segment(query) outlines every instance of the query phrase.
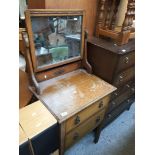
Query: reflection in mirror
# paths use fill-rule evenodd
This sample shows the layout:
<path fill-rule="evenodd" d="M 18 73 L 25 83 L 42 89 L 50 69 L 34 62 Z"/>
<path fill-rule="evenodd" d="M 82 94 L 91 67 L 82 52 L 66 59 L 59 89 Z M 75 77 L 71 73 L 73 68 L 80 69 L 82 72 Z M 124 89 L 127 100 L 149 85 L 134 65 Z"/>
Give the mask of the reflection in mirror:
<path fill-rule="evenodd" d="M 81 42 L 82 24 L 81 26 L 82 20 L 82 16 L 71 16 L 51 17 L 47 17 L 43 16 L 45 17 L 31 17 L 33 35 L 35 47 L 35 52 L 37 59 L 37 66 L 40 67 L 47 65 L 53 64 L 70 59 L 74 57 L 80 56 L 81 50 Z"/>

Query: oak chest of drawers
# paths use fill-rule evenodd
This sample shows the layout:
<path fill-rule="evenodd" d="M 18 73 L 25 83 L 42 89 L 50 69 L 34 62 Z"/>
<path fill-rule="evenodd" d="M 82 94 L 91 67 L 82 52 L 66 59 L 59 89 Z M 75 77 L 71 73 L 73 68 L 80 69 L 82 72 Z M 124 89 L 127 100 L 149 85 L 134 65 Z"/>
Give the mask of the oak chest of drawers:
<path fill-rule="evenodd" d="M 117 89 L 115 87 L 92 74 L 92 69 L 87 60 L 87 55 L 86 44 L 87 36 L 85 32 L 85 10 L 53 10 L 35 9 L 26 11 L 26 22 L 30 47 L 28 44 L 26 55 L 31 84 L 30 88 L 33 93 L 48 109 L 56 119 L 59 125 L 60 149 L 60 155 L 64 154 L 64 151 L 68 148 L 88 132 L 95 130 L 95 137 L 94 142 L 98 141 L 105 112 L 107 109 L 111 93 Z M 47 56 L 42 59 L 38 59 L 38 56 L 43 54 Z M 60 20 L 64 21 L 61 26 L 59 26 Z M 38 22 L 45 26 L 38 25 Z M 40 32 L 43 38 L 41 40 Z M 39 30 L 35 30 L 37 26 Z"/>
<path fill-rule="evenodd" d="M 88 56 L 88 60 L 92 67 L 93 71 L 93 73 L 101 78 L 117 87 L 116 91 L 112 93 L 109 106 L 108 111 L 106 114 L 106 123 L 104 124 L 108 124 L 111 121 L 124 110 L 130 107 L 130 106 L 134 100 L 134 96 L 135 88 L 134 84 L 135 72 L 135 42 L 136 41 L 132 40 L 127 44 L 122 46 L 118 46 L 111 41 L 100 39 L 94 37 L 94 38 L 89 39 L 87 43 Z"/>
<path fill-rule="evenodd" d="M 106 82 L 95 76 L 87 73 L 86 71 L 80 69 L 55 78 L 40 83 L 41 94 L 39 95 L 33 92 L 44 104 L 55 117 L 59 123 L 60 129 L 60 154 L 63 154 L 65 149 L 67 149 L 76 142 L 87 133 L 95 129 L 96 129 L 94 142 L 97 142 L 99 137 L 105 114 L 106 109 L 107 110 L 110 98 L 111 93 L 117 89 Z"/>

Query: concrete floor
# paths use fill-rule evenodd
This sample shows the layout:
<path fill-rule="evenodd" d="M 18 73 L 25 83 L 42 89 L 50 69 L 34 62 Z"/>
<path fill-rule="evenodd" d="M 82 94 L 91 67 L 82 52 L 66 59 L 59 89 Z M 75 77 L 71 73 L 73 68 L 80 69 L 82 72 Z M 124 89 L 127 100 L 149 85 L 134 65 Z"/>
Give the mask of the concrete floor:
<path fill-rule="evenodd" d="M 134 155 L 135 153 L 135 108 L 133 103 L 129 111 L 126 111 L 123 113 L 114 121 L 108 126 L 106 128 L 102 130 L 100 137 L 99 142 L 96 144 L 93 143 L 93 133 L 90 133 L 86 135 L 86 136 L 73 146 L 65 152 L 65 155 Z"/>

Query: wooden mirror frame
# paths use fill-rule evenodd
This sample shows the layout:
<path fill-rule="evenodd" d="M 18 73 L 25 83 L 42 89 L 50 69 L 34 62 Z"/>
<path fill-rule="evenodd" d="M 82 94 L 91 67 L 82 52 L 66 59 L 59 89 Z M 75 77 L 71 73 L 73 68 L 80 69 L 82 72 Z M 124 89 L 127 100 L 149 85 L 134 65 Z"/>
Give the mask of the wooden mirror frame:
<path fill-rule="evenodd" d="M 71 72 L 78 69 L 83 68 L 89 73 L 92 73 L 92 68 L 90 64 L 88 63 L 87 58 L 87 41 L 88 33 L 86 32 L 85 25 L 85 11 L 83 10 L 62 10 L 40 9 L 30 9 L 32 10 L 27 10 L 25 14 L 26 14 L 26 18 L 27 32 L 22 33 L 22 36 L 24 45 L 24 49 L 26 61 L 26 68 L 29 76 L 30 86 L 31 88 L 29 89 L 34 89 L 34 91 L 38 94 L 40 94 L 40 87 L 39 83 L 46 80 L 60 76 L 69 72 Z M 65 65 L 64 63 L 59 64 L 58 66 L 54 66 L 54 68 L 50 66 L 47 67 L 40 71 L 36 70 L 33 65 L 34 64 L 33 60 L 35 55 L 34 54 L 32 51 L 33 46 L 31 44 L 33 40 L 32 39 L 33 39 L 31 31 L 29 31 L 30 27 L 29 28 L 30 20 L 30 15 L 33 13 L 42 13 L 46 12 L 49 15 L 48 13 L 51 12 L 56 14 L 56 16 L 59 12 L 60 14 L 64 13 L 66 15 L 74 14 L 75 15 L 79 15 L 83 16 L 82 25 L 83 25 L 82 30 L 82 46 L 81 44 L 82 51 L 82 55 L 79 59 L 75 59 L 72 61 L 65 61 Z M 28 35 L 27 33 L 28 31 Z"/>
<path fill-rule="evenodd" d="M 84 42 L 84 38 L 85 20 L 85 12 L 82 10 L 62 10 L 44 9 L 27 9 L 25 13 L 26 23 L 27 33 L 28 31 L 29 42 L 31 54 L 32 59 L 32 63 L 34 71 L 34 72 L 38 72 L 52 68 L 63 65 L 69 63 L 77 61 L 82 59 L 83 57 Z M 46 66 L 40 67 L 37 66 L 37 62 L 35 53 L 35 49 L 33 37 L 32 26 L 31 17 L 35 17 L 37 16 L 41 17 L 54 16 L 82 16 L 82 26 L 81 43 L 81 47 L 80 56 L 78 56 L 71 58 L 67 60 L 61 61 L 54 64 L 50 64 Z"/>

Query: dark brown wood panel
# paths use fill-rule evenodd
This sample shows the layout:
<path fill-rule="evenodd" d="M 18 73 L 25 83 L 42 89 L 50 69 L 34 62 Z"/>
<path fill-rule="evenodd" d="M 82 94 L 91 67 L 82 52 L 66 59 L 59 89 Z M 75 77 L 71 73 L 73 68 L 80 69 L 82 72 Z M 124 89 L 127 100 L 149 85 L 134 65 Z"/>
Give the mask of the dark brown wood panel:
<path fill-rule="evenodd" d="M 117 72 L 119 72 L 134 65 L 135 63 L 135 52 L 132 52 L 128 53 L 120 57 L 118 61 L 119 61 L 118 64 L 117 68 Z"/>
<path fill-rule="evenodd" d="M 133 67 L 135 66 L 131 67 L 128 69 L 122 72 L 115 77 L 113 84 L 117 87 L 123 86 L 124 84 L 130 80 L 134 79 L 135 73 L 135 67 Z"/>
<path fill-rule="evenodd" d="M 127 99 L 132 95 L 134 94 L 134 91 L 132 91 L 132 88 L 128 88 L 126 91 L 121 94 L 116 98 L 109 103 L 109 107 L 108 112 L 110 112 L 114 109 L 120 104 Z"/>

